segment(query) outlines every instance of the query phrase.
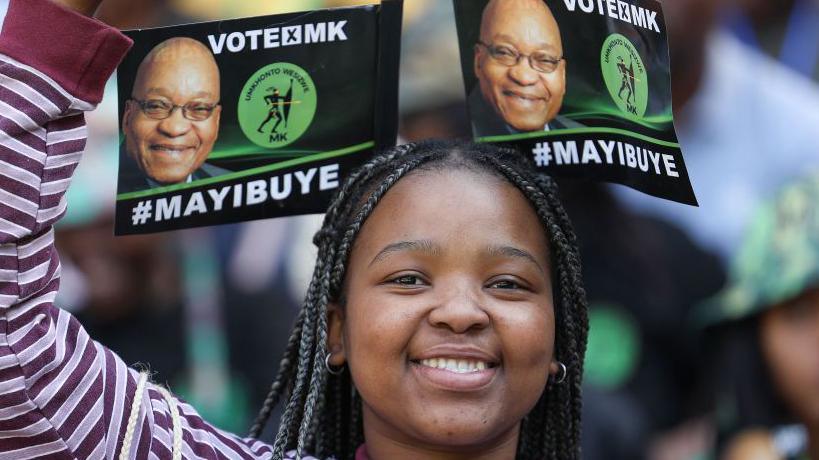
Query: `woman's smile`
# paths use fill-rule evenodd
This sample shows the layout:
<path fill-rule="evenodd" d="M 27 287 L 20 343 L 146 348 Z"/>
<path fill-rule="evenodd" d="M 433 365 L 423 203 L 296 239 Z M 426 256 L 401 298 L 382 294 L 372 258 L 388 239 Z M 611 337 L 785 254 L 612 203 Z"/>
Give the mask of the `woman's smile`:
<path fill-rule="evenodd" d="M 418 358 L 410 360 L 411 369 L 414 375 L 422 385 L 427 384 L 436 389 L 449 391 L 468 392 L 482 390 L 489 386 L 499 371 L 499 360 L 491 354 L 476 347 L 442 344 L 433 347 L 420 354 Z"/>
<path fill-rule="evenodd" d="M 421 363 L 412 363 L 412 370 L 422 383 L 427 382 L 432 386 L 443 390 L 464 392 L 481 390 L 487 387 L 492 381 L 499 368 L 479 368 L 484 362 L 470 363 L 466 360 L 443 359 L 443 367 L 439 367 L 439 361 L 435 360 L 434 366 Z"/>

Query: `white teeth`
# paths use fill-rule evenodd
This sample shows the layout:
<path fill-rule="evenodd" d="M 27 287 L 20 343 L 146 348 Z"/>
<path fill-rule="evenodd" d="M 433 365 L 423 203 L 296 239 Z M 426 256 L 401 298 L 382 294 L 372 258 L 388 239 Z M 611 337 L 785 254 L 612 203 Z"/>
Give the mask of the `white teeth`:
<path fill-rule="evenodd" d="M 467 373 L 485 370 L 489 367 L 488 363 L 482 361 L 463 359 L 431 358 L 433 359 L 425 359 L 420 361 L 420 364 L 427 367 L 442 369 L 457 373 Z"/>
<path fill-rule="evenodd" d="M 152 149 L 155 150 L 163 151 L 168 152 L 182 152 L 188 149 L 186 147 L 182 147 L 160 146 L 153 146 Z"/>

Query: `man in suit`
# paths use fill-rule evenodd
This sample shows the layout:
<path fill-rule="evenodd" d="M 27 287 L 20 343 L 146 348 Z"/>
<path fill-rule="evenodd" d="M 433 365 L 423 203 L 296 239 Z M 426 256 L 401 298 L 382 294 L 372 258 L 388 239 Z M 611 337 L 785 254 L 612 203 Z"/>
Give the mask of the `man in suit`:
<path fill-rule="evenodd" d="M 188 182 L 196 179 L 221 174 L 223 170 L 204 163 L 211 151 L 218 135 L 220 115 L 220 78 L 219 69 L 210 50 L 202 43 L 186 37 L 176 37 L 162 42 L 150 51 L 138 68 L 131 99 L 127 101 L 124 111 L 122 125 L 125 141 L 119 193 L 153 187 Z"/>
<path fill-rule="evenodd" d="M 490 0 L 483 12 L 479 39 L 474 48 L 474 71 L 479 86 L 469 95 L 469 106 L 475 132 L 478 136 L 506 134 L 568 127 L 569 121 L 557 117 L 565 92 L 565 61 L 559 27 L 548 6 L 541 0 Z"/>

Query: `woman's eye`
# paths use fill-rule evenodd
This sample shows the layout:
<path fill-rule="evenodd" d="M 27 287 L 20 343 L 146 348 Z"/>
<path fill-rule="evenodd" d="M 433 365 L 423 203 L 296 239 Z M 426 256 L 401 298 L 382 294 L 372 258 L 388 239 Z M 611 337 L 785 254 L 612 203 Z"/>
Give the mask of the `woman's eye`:
<path fill-rule="evenodd" d="M 421 279 L 417 276 L 413 275 L 403 275 L 393 279 L 391 282 L 395 284 L 411 286 L 412 285 L 422 285 Z"/>
<path fill-rule="evenodd" d="M 519 284 L 511 280 L 500 280 L 492 282 L 489 286 L 490 288 L 499 289 L 518 289 L 522 287 Z"/>

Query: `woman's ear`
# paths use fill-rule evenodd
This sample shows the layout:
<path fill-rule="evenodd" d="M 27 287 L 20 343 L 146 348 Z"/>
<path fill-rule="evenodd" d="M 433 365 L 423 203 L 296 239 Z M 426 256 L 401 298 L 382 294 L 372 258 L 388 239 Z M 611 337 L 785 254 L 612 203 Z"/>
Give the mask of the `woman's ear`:
<path fill-rule="evenodd" d="M 557 360 L 552 360 L 549 366 L 549 375 L 552 379 L 556 378 L 560 370 Z"/>
<path fill-rule="evenodd" d="M 329 303 L 327 309 L 328 313 L 328 340 L 327 347 L 330 354 L 329 363 L 334 366 L 342 366 L 346 363 L 346 359 L 343 330 L 344 322 L 344 313 L 337 303 Z"/>

